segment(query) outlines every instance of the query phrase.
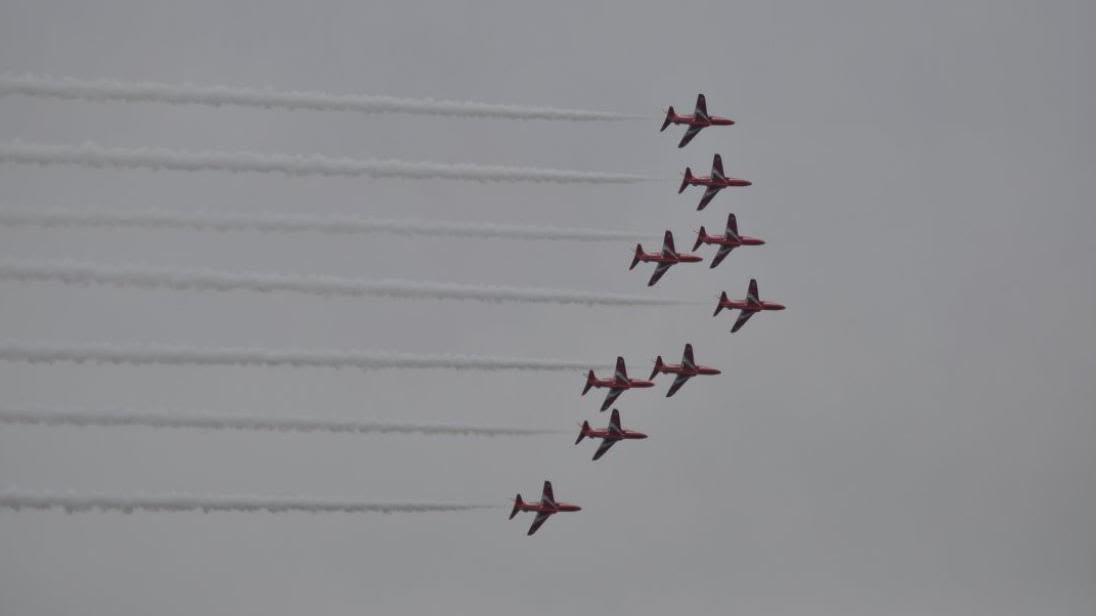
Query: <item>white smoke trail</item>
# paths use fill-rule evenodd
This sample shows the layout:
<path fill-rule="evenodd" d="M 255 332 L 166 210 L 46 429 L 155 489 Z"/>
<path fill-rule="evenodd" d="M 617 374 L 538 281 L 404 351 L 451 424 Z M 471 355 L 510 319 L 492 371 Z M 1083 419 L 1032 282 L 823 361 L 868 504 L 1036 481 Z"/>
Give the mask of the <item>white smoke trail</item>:
<path fill-rule="evenodd" d="M 512 225 L 488 223 L 470 223 L 424 220 L 398 220 L 355 217 L 320 217 L 278 214 L 256 214 L 199 212 L 189 213 L 166 211 L 87 210 L 77 209 L 0 206 L 0 225 L 48 228 L 131 228 L 208 231 L 309 232 L 332 234 L 360 235 L 385 233 L 399 236 L 450 237 L 487 239 L 548 240 L 590 242 L 615 241 L 638 242 L 651 238 L 647 235 L 630 231 Z"/>
<path fill-rule="evenodd" d="M 598 362 L 454 355 L 419 355 L 361 351 L 321 351 L 232 348 L 197 349 L 184 347 L 172 347 L 97 345 L 60 346 L 34 344 L 0 343 L 0 359 L 33 363 L 86 363 L 138 365 L 260 366 L 267 367 L 389 369 L 439 369 L 493 371 L 513 370 L 536 371 L 582 371 L 602 367 Z"/>
<path fill-rule="evenodd" d="M 186 270 L 131 266 L 108 266 L 64 261 L 43 263 L 0 260 L 0 279 L 84 285 L 108 285 L 143 288 L 159 288 L 180 291 L 196 290 L 221 292 L 245 290 L 255 292 L 288 292 L 321 296 L 361 297 L 365 296 L 410 299 L 462 300 L 497 303 L 502 302 L 567 304 L 591 306 L 644 306 L 696 304 L 690 301 L 620 294 L 606 294 L 581 291 L 390 280 L 368 281 L 324 275 L 294 276 L 280 274 L 240 273 L 210 270 Z"/>
<path fill-rule="evenodd" d="M 280 173 L 291 176 L 330 176 L 421 179 L 442 179 L 490 182 L 548 182 L 568 184 L 612 184 L 640 182 L 655 179 L 636 175 L 523 167 L 489 166 L 470 164 L 448 164 L 375 159 L 356 159 L 318 155 L 265 154 L 252 152 L 190 151 L 159 148 L 110 148 L 91 143 L 79 145 L 50 145 L 15 141 L 0 144 L 0 162 L 48 165 L 75 165 L 98 168 L 107 167 L 125 169 L 141 168 L 158 170 Z"/>
<path fill-rule="evenodd" d="M 204 413 L 169 413 L 161 412 L 139 413 L 124 411 L 43 411 L 0 408 L 0 424 L 42 426 L 109 427 L 131 427 L 296 432 L 312 433 L 317 432 L 351 434 L 403 434 L 469 436 L 530 436 L 561 433 L 555 430 L 479 427 L 452 425 L 410 424 L 310 418 L 272 418 Z"/>
<path fill-rule="evenodd" d="M 177 494 L 125 496 L 118 495 L 30 492 L 10 489 L 0 491 L 0 509 L 21 510 L 43 510 L 60 509 L 67 513 L 106 512 L 132 513 L 136 511 L 155 512 L 258 512 L 281 513 L 297 512 L 316 513 L 381 513 L 385 514 L 398 513 L 449 512 L 496 508 L 498 505 L 463 503 L 382 503 L 298 498 L 243 496 L 216 496 Z"/>
<path fill-rule="evenodd" d="M 608 112 L 480 103 L 448 100 L 418 99 L 356 94 L 334 94 L 318 92 L 284 91 L 242 87 L 114 81 L 110 80 L 84 80 L 36 75 L 16 76 L 3 74 L 0 78 L 0 95 L 16 95 L 69 100 L 143 102 L 183 105 L 228 106 L 290 110 L 331 111 L 368 113 L 385 113 L 522 120 L 548 120 L 585 122 L 626 120 L 646 117 Z"/>

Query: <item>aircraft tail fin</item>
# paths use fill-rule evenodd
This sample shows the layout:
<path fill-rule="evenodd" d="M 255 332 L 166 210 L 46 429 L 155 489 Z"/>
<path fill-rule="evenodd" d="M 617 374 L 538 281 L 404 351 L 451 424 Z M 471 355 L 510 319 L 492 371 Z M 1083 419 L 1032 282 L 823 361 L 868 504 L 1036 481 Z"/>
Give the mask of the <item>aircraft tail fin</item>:
<path fill-rule="evenodd" d="M 592 369 L 588 373 L 585 385 L 581 395 L 586 395 L 593 385 L 596 377 Z"/>
<path fill-rule="evenodd" d="M 662 371 L 664 367 L 664 363 L 661 355 L 656 357 L 655 364 L 653 368 L 652 372 L 648 380 L 652 380 Z"/>
<path fill-rule="evenodd" d="M 580 443 L 590 432 L 590 426 L 588 421 L 583 421 L 580 432 L 575 442 L 576 445 Z"/>
<path fill-rule="evenodd" d="M 690 167 L 686 167 L 683 179 L 678 192 L 680 194 L 689 186 L 690 182 L 694 179 Z"/>
<path fill-rule="evenodd" d="M 697 233 L 697 238 L 691 250 L 695 252 L 699 248 L 707 237 L 705 226 L 701 226 Z"/>
<path fill-rule="evenodd" d="M 643 253 L 642 244 L 637 244 L 635 250 L 634 257 L 629 267 L 629 271 L 635 268 L 640 261 L 642 257 Z"/>
<path fill-rule="evenodd" d="M 509 519 L 513 519 L 521 509 L 524 503 L 520 494 L 520 493 L 515 496 L 514 503 Z"/>
<path fill-rule="evenodd" d="M 717 306 L 713 315 L 714 316 L 718 315 L 725 306 L 725 303 L 730 301 L 725 291 L 722 291 Z"/>
<path fill-rule="evenodd" d="M 660 130 L 661 133 L 663 131 L 671 124 L 673 117 L 675 114 L 674 107 L 670 106 L 667 111 L 667 113 L 663 124 Z"/>

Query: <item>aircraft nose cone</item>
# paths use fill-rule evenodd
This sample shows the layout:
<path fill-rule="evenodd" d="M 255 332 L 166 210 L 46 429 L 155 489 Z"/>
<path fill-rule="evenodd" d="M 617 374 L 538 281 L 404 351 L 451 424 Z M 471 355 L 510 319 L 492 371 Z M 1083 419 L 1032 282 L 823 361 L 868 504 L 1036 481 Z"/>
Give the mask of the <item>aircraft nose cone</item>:
<path fill-rule="evenodd" d="M 743 186 L 752 186 L 752 181 L 747 180 L 743 180 Z"/>
<path fill-rule="evenodd" d="M 574 507 L 574 511 L 580 511 L 583 509 L 579 506 L 575 505 Z"/>
<path fill-rule="evenodd" d="M 644 439 L 648 438 L 648 435 L 641 433 L 637 433 L 636 438 L 639 439 Z"/>

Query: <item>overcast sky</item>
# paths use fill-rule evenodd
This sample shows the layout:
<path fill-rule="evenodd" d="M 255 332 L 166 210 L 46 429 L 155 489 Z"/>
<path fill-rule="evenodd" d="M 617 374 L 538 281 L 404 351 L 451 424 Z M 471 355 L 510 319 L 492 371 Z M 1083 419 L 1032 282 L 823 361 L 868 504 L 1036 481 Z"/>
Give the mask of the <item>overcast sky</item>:
<path fill-rule="evenodd" d="M 271 152 L 533 166 L 657 175 L 665 181 L 617 186 L 502 184 L 0 166 L 0 205 L 358 215 L 639 230 L 653 249 L 666 228 L 687 248 L 699 224 L 718 229 L 733 210 L 743 231 L 769 243 L 735 252 L 718 268 L 678 265 L 651 291 L 645 287 L 650 265 L 629 273 L 629 244 L 145 231 L 0 229 L 0 258 L 49 259 L 599 290 L 704 301 L 702 306 L 607 308 L 178 292 L 0 282 L 0 340 L 53 344 L 117 343 L 458 353 L 610 361 L 621 353 L 640 377 L 658 353 L 676 361 L 686 340 L 723 376 L 694 379 L 672 399 L 662 397 L 669 381 L 619 400 L 625 426 L 650 434 L 591 463 L 594 444 L 572 445 L 578 422 L 604 423 L 599 396 L 579 398 L 583 374 L 0 364 L 0 405 L 21 407 L 153 409 L 560 429 L 566 434 L 533 437 L 359 436 L 176 430 L 0 427 L 0 487 L 88 492 L 295 495 L 374 501 L 493 502 L 499 510 L 408 515 L 0 513 L 0 611 L 5 614 L 612 613 L 1091 615 L 1096 609 L 1096 326 L 1096 220 L 1091 183 L 1096 157 L 1093 109 L 1096 6 L 1089 2 L 666 2 L 430 3 L 154 1 L 104 2 L 0 1 L 0 72 L 462 99 L 650 114 L 646 121 L 585 125 L 0 98 L 0 140 Z M 706 130 L 683 151 L 675 148 L 683 128 L 657 132 L 665 105 L 689 110 L 698 90 L 737 126 Z M 726 191 L 698 214 L 699 189 L 677 196 L 675 177 L 688 165 L 705 172 L 714 152 L 753 187 Z M 556 516 L 529 539 L 529 515 L 507 522 L 508 498 L 536 495 L 545 477 L 583 512 Z M 710 316 L 720 290 L 741 296 L 750 277 L 758 277 L 762 296 L 789 305 L 729 335 L 733 315 Z"/>

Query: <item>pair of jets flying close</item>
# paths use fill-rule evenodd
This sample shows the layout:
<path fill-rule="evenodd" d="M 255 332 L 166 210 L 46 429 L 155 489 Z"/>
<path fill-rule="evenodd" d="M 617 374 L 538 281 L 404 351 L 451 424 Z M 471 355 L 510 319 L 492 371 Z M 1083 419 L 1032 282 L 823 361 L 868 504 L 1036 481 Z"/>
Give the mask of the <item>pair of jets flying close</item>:
<path fill-rule="evenodd" d="M 675 374 L 675 378 L 666 395 L 671 398 L 690 378 L 701 375 L 719 375 L 721 370 L 695 363 L 692 345 L 686 343 L 681 364 L 666 363 L 658 356 L 649 379 L 633 379 L 628 376 L 623 357 L 617 357 L 615 370 L 612 378 L 598 379 L 593 370 L 588 373 L 582 396 L 594 388 L 606 388 L 608 392 L 600 408 L 602 412 L 610 408 L 620 395 L 626 390 L 654 387 L 653 379 L 659 374 Z M 701 226 L 692 250 L 696 251 L 702 245 L 720 246 L 709 267 L 716 268 L 736 247 L 763 245 L 764 240 L 739 234 L 736 216 L 730 212 L 723 235 L 711 235 Z M 724 172 L 720 154 L 715 153 L 710 176 L 694 176 L 687 166 L 678 194 L 690 186 L 706 186 L 697 209 L 702 211 L 723 188 L 751 186 L 751 181 L 727 176 Z M 523 511 L 535 512 L 536 516 L 527 533 L 532 536 L 554 513 L 581 511 L 581 506 L 555 500 L 552 483 L 545 480 L 540 501 L 525 502 L 519 494 L 515 497 L 510 519 Z M 652 262 L 657 264 L 647 286 L 654 286 L 670 267 L 678 263 L 701 262 L 702 258 L 696 254 L 678 253 L 675 248 L 672 231 L 666 230 L 661 252 L 645 253 L 641 245 L 637 245 L 630 270 L 642 262 Z M 725 291 L 721 293 L 713 317 L 725 309 L 741 311 L 730 332 L 737 332 L 756 312 L 785 310 L 784 305 L 759 299 L 757 279 L 751 279 L 745 299 L 730 299 Z M 727 126 L 735 124 L 732 119 L 708 115 L 704 95 L 699 93 L 694 114 L 680 116 L 670 106 L 660 132 L 672 125 L 683 124 L 689 126 L 677 147 L 683 148 L 704 128 L 711 126 Z M 576 445 L 586 438 L 603 440 L 592 458 L 597 461 L 615 444 L 623 440 L 638 440 L 648 438 L 644 433 L 622 428 L 619 410 L 613 408 L 608 426 L 604 429 L 592 428 L 588 421 L 583 421 Z"/>

